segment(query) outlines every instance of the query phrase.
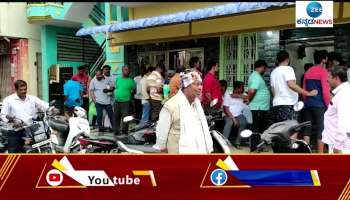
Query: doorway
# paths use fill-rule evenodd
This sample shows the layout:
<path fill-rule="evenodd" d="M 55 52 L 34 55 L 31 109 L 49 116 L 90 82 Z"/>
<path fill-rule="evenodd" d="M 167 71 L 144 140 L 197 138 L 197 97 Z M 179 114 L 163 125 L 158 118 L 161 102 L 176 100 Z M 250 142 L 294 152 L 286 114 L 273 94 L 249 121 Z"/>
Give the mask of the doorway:
<path fill-rule="evenodd" d="M 0 55 L 0 95 L 0 100 L 1 102 L 4 98 L 12 93 L 12 89 L 11 72 L 11 67 L 9 55 Z"/>
<path fill-rule="evenodd" d="M 37 52 L 36 55 L 36 59 L 37 75 L 37 94 L 40 99 L 42 99 L 42 54 Z"/>
<path fill-rule="evenodd" d="M 297 82 L 300 85 L 301 76 L 304 74 L 304 65 L 307 63 L 314 63 L 313 55 L 316 50 L 326 50 L 330 52 L 334 51 L 334 36 L 324 36 L 320 37 L 311 37 L 305 38 L 291 39 L 286 41 L 286 50 L 289 54 L 290 58 L 290 65 L 294 68 L 296 76 Z"/>

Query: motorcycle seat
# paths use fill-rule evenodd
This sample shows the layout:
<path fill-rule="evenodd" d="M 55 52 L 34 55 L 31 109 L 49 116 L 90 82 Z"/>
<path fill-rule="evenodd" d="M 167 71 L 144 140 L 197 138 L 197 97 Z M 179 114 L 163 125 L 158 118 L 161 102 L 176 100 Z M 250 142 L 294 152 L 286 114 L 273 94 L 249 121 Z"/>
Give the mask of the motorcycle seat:
<path fill-rule="evenodd" d="M 60 120 L 54 119 L 50 119 L 48 123 L 51 128 L 60 132 L 65 133 L 69 131 L 69 124 L 66 122 Z"/>
<path fill-rule="evenodd" d="M 63 153 L 64 152 L 63 147 L 64 146 L 55 145 L 54 147 L 56 152 L 61 153 Z"/>
<path fill-rule="evenodd" d="M 151 126 L 152 126 L 152 122 L 147 122 L 145 123 L 144 123 L 137 125 L 132 129 L 131 128 L 130 132 L 135 132 L 141 130 L 145 128 L 147 128 Z"/>
<path fill-rule="evenodd" d="M 126 134 L 122 134 L 124 135 L 117 135 L 116 137 L 116 141 L 120 141 L 124 143 L 124 144 L 137 145 L 141 145 L 145 143 L 145 141 L 144 140 L 140 140 L 135 138 L 135 134 L 134 136 L 129 134 L 130 135 Z"/>
<path fill-rule="evenodd" d="M 101 136 L 98 136 L 97 140 L 106 140 L 111 142 L 115 142 L 114 143 L 118 140 L 113 136 L 110 136 L 105 135 Z"/>
<path fill-rule="evenodd" d="M 154 145 L 127 145 L 126 143 L 126 146 L 130 149 L 141 151 L 145 153 L 161 153 L 160 150 L 156 149 L 152 147 Z"/>

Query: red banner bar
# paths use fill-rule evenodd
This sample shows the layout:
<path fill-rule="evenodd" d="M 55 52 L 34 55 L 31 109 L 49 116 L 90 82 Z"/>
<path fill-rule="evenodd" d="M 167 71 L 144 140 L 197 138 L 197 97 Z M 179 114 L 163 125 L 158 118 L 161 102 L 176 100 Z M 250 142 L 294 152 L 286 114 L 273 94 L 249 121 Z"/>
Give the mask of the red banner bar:
<path fill-rule="evenodd" d="M 206 155 L 109 155 L 104 154 L 72 155 L 9 155 L 0 155 L 0 199 L 18 199 L 22 198 L 49 199 L 90 199 L 94 198 L 105 199 L 249 199 L 287 200 L 304 199 L 350 199 L 350 156 L 344 155 Z M 233 176 L 230 171 L 250 171 L 257 173 L 256 178 L 275 182 L 281 181 L 281 185 L 265 186 L 251 184 L 240 180 L 244 174 L 238 178 Z M 283 181 L 287 181 L 295 181 L 296 186 L 283 186 Z M 289 172 L 302 174 L 302 177 L 288 176 Z M 254 181 L 255 176 L 242 178 Z M 304 185 L 299 183 L 305 179 L 309 182 Z M 277 172 L 284 172 L 279 175 L 273 174 Z"/>

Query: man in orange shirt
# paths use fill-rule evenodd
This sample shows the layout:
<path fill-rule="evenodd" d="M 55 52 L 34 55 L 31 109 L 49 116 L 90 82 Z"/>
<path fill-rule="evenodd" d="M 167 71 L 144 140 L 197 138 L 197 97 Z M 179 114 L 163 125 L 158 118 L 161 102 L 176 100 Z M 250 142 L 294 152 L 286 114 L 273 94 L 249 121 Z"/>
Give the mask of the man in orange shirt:
<path fill-rule="evenodd" d="M 176 73 L 171 79 L 169 83 L 170 92 L 169 97 L 170 98 L 176 94 L 181 87 L 181 83 L 180 72 L 183 72 L 184 69 L 177 69 Z M 189 64 L 190 68 L 196 70 L 201 76 L 200 69 L 201 68 L 200 65 L 199 58 L 197 57 L 191 57 Z"/>

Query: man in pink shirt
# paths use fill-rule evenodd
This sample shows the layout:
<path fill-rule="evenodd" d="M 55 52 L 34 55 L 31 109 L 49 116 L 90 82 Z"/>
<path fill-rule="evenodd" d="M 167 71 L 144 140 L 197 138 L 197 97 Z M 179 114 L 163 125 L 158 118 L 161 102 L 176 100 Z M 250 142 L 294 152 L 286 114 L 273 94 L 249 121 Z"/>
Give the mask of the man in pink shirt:
<path fill-rule="evenodd" d="M 338 66 L 331 69 L 329 78 L 329 82 L 333 90 L 332 92 L 334 96 L 328 107 L 328 108 L 324 116 L 324 129 L 322 135 L 322 142 L 328 145 L 329 153 L 350 153 L 350 105 L 349 101 L 350 97 L 350 84 L 347 77 L 347 68 Z"/>
<path fill-rule="evenodd" d="M 210 111 L 210 102 L 215 99 L 218 99 L 218 103 L 214 106 L 214 109 L 220 109 L 222 105 L 223 101 L 222 95 L 221 92 L 221 87 L 219 82 L 217 78 L 216 77 L 216 72 L 217 74 L 219 68 L 217 62 L 213 60 L 212 59 L 209 63 L 208 73 L 206 75 L 203 82 L 202 99 L 202 104 L 206 114 Z"/>

